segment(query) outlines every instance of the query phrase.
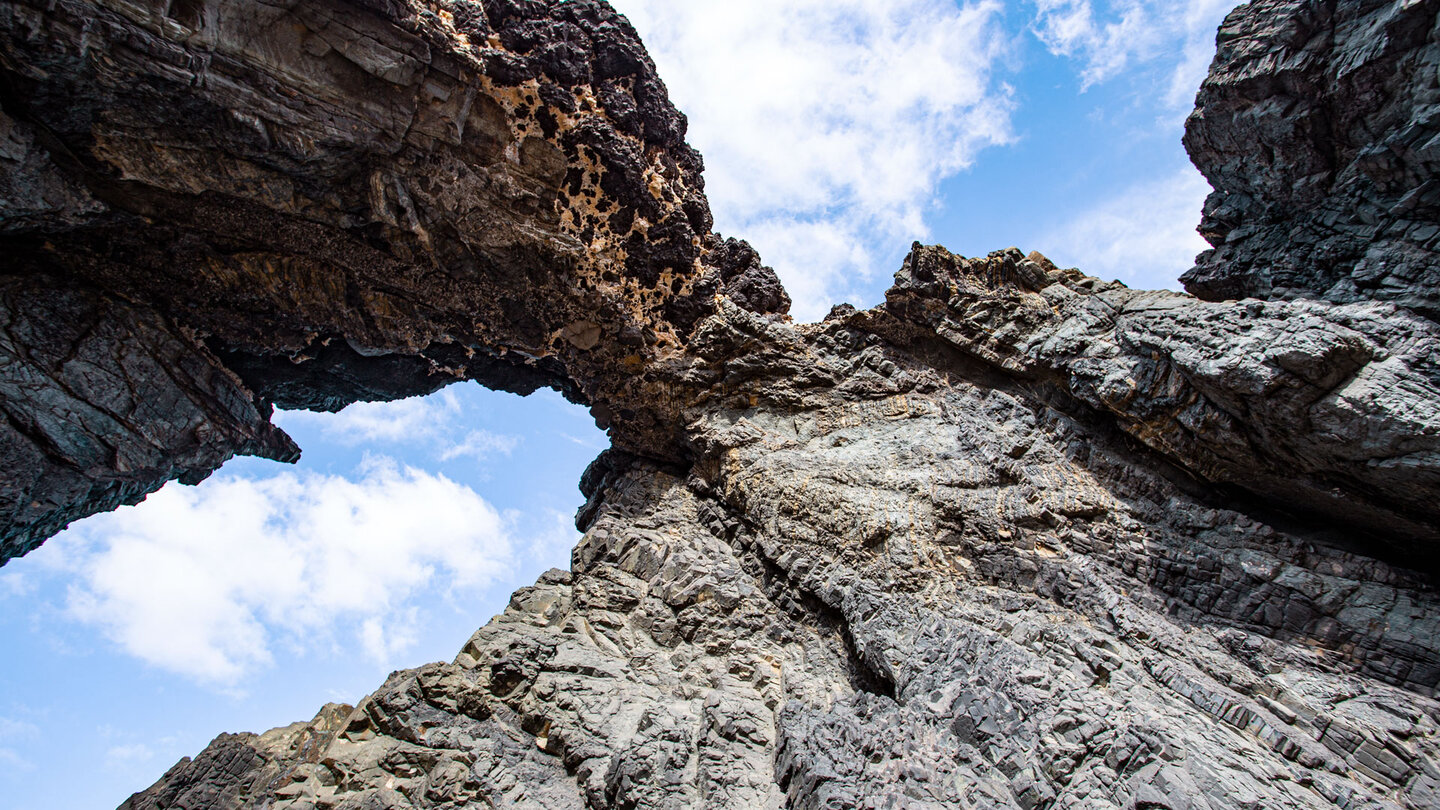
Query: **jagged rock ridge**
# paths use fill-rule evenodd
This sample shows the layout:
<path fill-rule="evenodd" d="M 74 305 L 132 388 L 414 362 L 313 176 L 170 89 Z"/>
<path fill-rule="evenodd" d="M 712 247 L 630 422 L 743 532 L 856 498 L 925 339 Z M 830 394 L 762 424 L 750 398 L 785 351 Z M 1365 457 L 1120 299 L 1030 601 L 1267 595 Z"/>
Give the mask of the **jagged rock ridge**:
<path fill-rule="evenodd" d="M 6 168 L 0 238 L 16 261 L 6 277 L 7 329 L 0 374 L 7 417 L 6 555 L 21 553 L 71 518 L 141 496 L 171 476 L 194 482 L 236 451 L 290 458 L 295 447 L 265 420 L 272 404 L 317 408 L 418 393 L 464 378 L 521 392 L 549 384 L 590 405 L 616 443 L 587 470 L 572 570 L 550 572 L 472 638 L 453 662 L 397 673 L 365 701 L 265 735 L 224 735 L 124 807 L 825 807 L 1428 808 L 1440 803 L 1440 605 L 1430 574 L 1440 517 L 1440 341 L 1420 287 L 1357 285 L 1342 295 L 1264 280 L 1273 262 L 1207 255 L 1192 276 L 1220 267 L 1260 300 L 1208 301 L 1103 282 L 1012 249 L 971 260 L 916 244 L 882 306 L 800 326 L 785 319 L 785 293 L 748 246 L 711 234 L 697 156 L 629 24 L 600 2 L 325 2 L 294 5 L 12 1 L 0 6 Z M 1424 4 L 1255 2 L 1234 12 L 1221 37 L 1246 32 L 1243 49 L 1222 47 L 1187 141 L 1263 151 L 1271 142 L 1224 134 L 1236 122 L 1284 130 L 1289 86 L 1348 92 L 1317 77 L 1323 65 L 1419 64 L 1430 40 L 1387 34 Z M 1278 228 L 1304 219 L 1257 162 L 1246 198 Z M 1395 207 L 1376 212 L 1396 257 L 1428 239 Z M 1366 74 L 1400 100 L 1410 72 L 1375 69 Z M 1378 116 L 1368 135 L 1376 145 L 1392 143 L 1391 117 Z M 1222 92 L 1243 61 L 1249 96 Z M 1340 183 L 1325 205 L 1353 210 Z M 1303 30 L 1306 58 L 1285 61 Z"/>

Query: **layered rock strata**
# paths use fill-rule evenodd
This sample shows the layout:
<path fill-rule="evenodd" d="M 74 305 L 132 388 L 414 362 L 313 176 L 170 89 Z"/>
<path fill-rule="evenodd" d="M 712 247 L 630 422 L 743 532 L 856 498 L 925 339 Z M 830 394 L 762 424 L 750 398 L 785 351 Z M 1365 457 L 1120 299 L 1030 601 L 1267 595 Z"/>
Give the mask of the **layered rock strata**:
<path fill-rule="evenodd" d="M 125 803 L 125 808 L 798 807 L 1432 808 L 1440 802 L 1440 601 L 1432 579 L 1440 510 L 1440 333 L 1418 285 L 1409 298 L 1360 284 L 1342 294 L 1264 280 L 1277 263 L 1208 254 L 1191 279 L 1222 265 L 1258 299 L 1209 301 L 1104 282 L 1012 249 L 972 259 L 916 244 L 882 306 L 797 326 L 775 277 L 746 245 L 711 233 L 696 156 L 628 22 L 599 2 L 127 3 L 9 1 L 0 7 L 6 171 L 0 238 L 13 260 L 4 279 L 6 457 L 39 459 L 12 478 L 37 494 L 7 500 L 7 553 L 20 553 L 73 517 L 139 497 L 172 476 L 193 483 L 235 451 L 290 458 L 295 447 L 266 421 L 271 405 L 325 409 L 472 380 L 520 392 L 548 384 L 589 405 L 615 441 L 583 476 L 582 538 L 568 571 L 550 571 L 471 638 L 453 662 L 397 673 L 356 707 L 328 706 L 312 721 L 258 735 L 225 735 Z M 1410 20 L 1424 4 L 1255 3 L 1232 14 L 1188 140 L 1264 150 L 1265 139 L 1224 136 L 1226 128 L 1291 114 L 1274 89 L 1322 82 L 1323 65 L 1418 62 L 1430 44 L 1356 19 Z M 1258 163 L 1247 197 L 1280 227 L 1307 217 Z M 1381 152 L 1396 138 L 1392 118 L 1377 114 L 1365 143 Z M 1406 71 L 1368 73 L 1402 107 Z M 1240 63 L 1257 84 L 1232 97 L 1223 90 Z M 1326 205 L 1355 211 L 1342 183 Z M 1290 59 L 1294 31 L 1308 55 Z"/>
<path fill-rule="evenodd" d="M 131 320 L 160 318 L 161 329 L 185 332 L 197 365 L 219 359 L 253 395 L 256 407 L 337 409 L 350 402 L 425 393 L 464 378 L 523 393 L 549 385 L 592 407 L 620 447 L 674 459 L 676 397 L 650 368 L 682 352 L 685 336 L 721 293 L 756 312 L 785 312 L 790 301 L 748 245 L 712 234 L 698 155 L 683 142 L 685 127 L 628 22 L 602 3 L 180 2 L 158 4 L 38 0 L 0 4 L 0 237 L 8 276 L 56 279 L 64 297 L 105 297 L 119 332 Z M 5 455 L 54 458 L 37 490 L 97 495 L 31 499 L 27 509 L 7 510 L 0 525 L 0 560 L 22 553 L 69 520 L 141 497 L 178 473 L 162 465 L 135 468 L 128 458 L 149 453 L 182 457 L 200 443 L 206 455 L 174 465 L 196 479 L 234 453 L 257 453 L 252 416 L 214 407 L 203 431 L 216 438 L 146 436 L 141 442 L 116 430 L 87 436 L 117 457 L 109 471 L 67 451 L 29 423 L 67 417 L 55 404 L 7 396 L 13 431 L 5 436 Z M 100 373 L 125 382 L 113 395 L 160 402 L 170 395 L 163 376 L 126 373 L 114 357 Z M 62 345 L 68 324 L 56 317 L 53 335 L 33 334 L 28 342 Z M 4 355 L 11 366 L 25 362 L 16 349 Z"/>
<path fill-rule="evenodd" d="M 1096 337 L 1087 379 L 1132 379 L 1132 414 L 1167 406 L 1204 410 L 1210 400 L 1167 375 L 1134 373 L 1156 350 L 1106 335 L 1139 333 L 1161 311 L 1176 321 L 1173 355 L 1214 350 L 1212 324 L 1238 319 L 1252 304 L 1205 305 L 1172 293 L 1137 293 L 1007 251 L 971 261 L 917 246 L 884 306 L 806 327 L 768 321 L 727 303 L 691 337 L 692 375 L 718 375 L 715 386 L 687 410 L 686 438 L 696 460 L 684 473 L 611 457 L 596 463 L 587 529 L 568 572 L 552 571 L 473 637 L 454 662 L 397 674 L 358 707 L 315 766 L 296 765 L 283 784 L 235 806 L 318 807 L 409 806 L 620 807 L 1425 807 L 1438 799 L 1440 604 L 1428 578 L 1337 547 L 1344 536 L 1297 516 L 1257 511 L 1161 455 L 1172 443 L 1094 402 L 1032 369 L 1063 367 L 1063 334 L 1085 326 Z M 1024 374 L 961 332 L 974 297 L 1073 300 L 1067 317 L 1025 351 Z M 1317 339 L 1281 358 L 1250 357 L 1255 370 L 1321 362 L 1331 348 Z M 1283 303 L 1278 313 L 1247 314 L 1259 335 L 1295 323 Z M 179 765 L 154 791 L 204 778 Z M 149 792 L 131 799 L 133 808 L 165 806 Z M 551 755 L 542 769 L 512 746 Z"/>

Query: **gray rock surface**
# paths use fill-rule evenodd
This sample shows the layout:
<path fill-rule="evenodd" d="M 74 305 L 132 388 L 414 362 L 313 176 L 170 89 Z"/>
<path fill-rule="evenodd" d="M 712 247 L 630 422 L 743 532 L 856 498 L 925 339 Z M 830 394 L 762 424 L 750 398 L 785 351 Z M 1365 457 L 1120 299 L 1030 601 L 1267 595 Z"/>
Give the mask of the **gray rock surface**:
<path fill-rule="evenodd" d="M 252 793 L 238 807 L 806 807 L 1433 807 L 1440 759 L 1440 609 L 1427 578 L 1330 546 L 1325 531 L 1292 518 L 1286 528 L 1226 506 L 1228 497 L 1182 474 L 1095 409 L 1025 379 L 1008 382 L 937 334 L 902 351 L 867 328 L 884 309 L 803 327 L 770 322 L 727 303 L 695 333 L 696 372 L 724 373 L 724 393 L 690 408 L 686 436 L 698 459 L 683 477 L 638 461 L 609 461 L 571 571 L 553 571 L 514 595 L 506 612 L 478 631 L 453 662 L 397 674 L 357 708 L 316 769 L 297 769 L 285 787 Z"/>
<path fill-rule="evenodd" d="M 6 483 L 0 490 L 0 508 L 9 529 L 0 540 L 0 559 L 19 556 L 87 512 L 135 503 L 173 477 L 194 485 L 237 452 L 292 462 L 300 451 L 285 433 L 269 423 L 270 404 L 257 400 L 231 371 L 155 311 L 58 278 L 0 276 L 0 412 L 0 460 Z M 136 391 L 136 380 L 146 380 L 143 391 Z"/>
<path fill-rule="evenodd" d="M 426 392 L 463 379 L 525 393 L 546 384 L 589 406 L 615 442 L 586 472 L 573 564 L 524 589 L 450 661 L 396 673 L 364 701 L 264 735 L 224 735 L 124 804 L 125 808 L 1127 808 L 1433 808 L 1440 804 L 1440 598 L 1433 581 L 1440 516 L 1440 350 L 1419 223 L 1434 174 L 1423 153 L 1432 3 L 1254 2 L 1231 15 L 1187 142 L 1219 190 L 1207 209 L 1206 235 L 1226 240 L 1189 279 L 1211 301 L 1109 284 L 1012 249 L 971 260 L 916 244 L 880 308 L 837 307 L 822 324 L 790 323 L 785 292 L 748 245 L 712 234 L 697 155 L 629 23 L 595 0 L 322 0 L 316 3 L 0 1 L 0 247 L 11 261 L 0 273 L 0 385 L 9 433 L 0 430 L 2 554 L 22 553 L 70 519 L 141 496 L 171 477 L 193 482 L 238 451 L 290 458 L 295 447 L 266 420 L 272 404 L 320 409 Z M 1386 202 L 1398 183 L 1418 189 L 1409 208 Z"/>
<path fill-rule="evenodd" d="M 1304 300 L 1205 303 L 1166 291 L 1137 291 L 1056 268 L 1038 253 L 1027 257 L 1013 249 L 970 261 L 917 243 L 888 294 L 886 310 L 870 320 L 900 342 L 909 330 L 885 316 L 926 324 L 946 344 L 1021 379 L 1047 383 L 1091 407 L 1114 416 L 1118 427 L 1202 478 L 1238 484 L 1268 500 L 1368 528 L 1414 560 L 1435 554 L 1440 508 L 1434 497 L 1440 482 L 1440 328 L 1394 304 L 1369 302 L 1335 306 Z"/>
<path fill-rule="evenodd" d="M 1390 301 L 1440 319 L 1440 128 L 1440 3 L 1436 0 L 1255 0 L 1233 11 L 1219 31 L 1218 52 L 1188 123 L 1184 144 L 1215 190 L 1206 202 L 1201 232 L 1213 246 L 1182 279 L 1190 292 L 1209 300 L 1244 297 Z"/>

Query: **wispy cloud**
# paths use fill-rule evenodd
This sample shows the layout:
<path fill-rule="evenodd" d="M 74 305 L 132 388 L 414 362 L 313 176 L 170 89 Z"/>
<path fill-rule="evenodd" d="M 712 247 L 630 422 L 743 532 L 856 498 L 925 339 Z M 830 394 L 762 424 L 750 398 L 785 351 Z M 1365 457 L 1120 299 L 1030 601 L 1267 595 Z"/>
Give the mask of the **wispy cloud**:
<path fill-rule="evenodd" d="M 447 461 L 462 457 L 470 457 L 477 460 L 484 460 L 497 455 L 509 455 L 519 443 L 519 438 L 515 436 L 499 434 L 484 430 L 471 430 L 459 441 L 451 444 L 440 451 L 439 457 L 441 461 Z"/>
<path fill-rule="evenodd" d="M 384 615 L 369 615 L 361 622 L 359 633 L 361 648 L 369 659 L 382 664 L 391 661 L 415 645 L 420 635 L 421 616 L 418 607 L 410 607 Z"/>
<path fill-rule="evenodd" d="M 5 747 L 0 747 L 0 765 L 13 771 L 24 772 L 34 771 L 36 767 L 35 763 L 23 756 L 13 748 Z"/>
<path fill-rule="evenodd" d="M 1053 54 L 1078 59 L 1083 88 L 1114 78 L 1126 70 L 1145 63 L 1155 63 L 1168 72 L 1160 98 L 1171 108 L 1188 109 L 1213 53 L 1216 28 L 1225 14 L 1239 4 L 1238 0 L 1122 0 L 1095 3 L 1090 0 L 1032 0 L 1036 11 L 1031 29 Z"/>
<path fill-rule="evenodd" d="M 1140 184 L 1099 200 L 1067 223 L 1037 238 L 1033 246 L 1061 266 L 1075 266 L 1091 276 L 1121 280 L 1133 286 L 1176 288 L 1178 276 L 1192 265 L 1195 255 L 1209 246 L 1195 230 L 1201 207 L 1211 187 L 1195 169 L 1187 167 L 1170 176 Z"/>
<path fill-rule="evenodd" d="M 39 734 L 39 728 L 30 722 L 6 717 L 0 717 L 0 742 L 11 741 L 16 739 L 33 737 Z"/>
<path fill-rule="evenodd" d="M 27 596 L 34 590 L 35 586 L 33 580 L 20 571 L 13 569 L 0 569 L 0 596 Z"/>
<path fill-rule="evenodd" d="M 409 398 L 387 402 L 356 402 L 333 414 L 307 411 L 279 411 L 274 419 L 281 427 L 304 425 L 318 428 L 327 439 L 350 446 L 380 442 L 410 442 L 432 438 L 444 430 L 463 409 L 453 391 L 443 390 L 430 396 Z"/>
<path fill-rule="evenodd" d="M 690 116 L 690 141 L 705 155 L 707 189 L 720 231 L 748 238 L 781 276 L 794 299 L 797 318 L 811 320 L 888 268 L 874 268 L 868 246 L 878 241 L 907 243 L 926 234 L 924 211 L 932 203 L 939 181 L 971 164 L 982 148 L 1009 141 L 1011 91 L 994 77 L 996 65 L 1009 50 L 1011 39 L 1000 27 L 1003 5 L 993 0 L 959 3 L 950 0 L 733 0 L 723 3 L 674 3 L 667 0 L 621 0 L 615 5 L 635 23 L 678 105 Z"/>
<path fill-rule="evenodd" d="M 1209 246 L 1195 231 L 1209 186 L 1199 172 L 1188 165 L 1178 147 L 1182 121 L 1192 108 L 1195 95 L 1214 54 L 1215 31 L 1226 14 L 1240 3 L 1235 0 L 1032 0 L 1034 9 L 1031 30 L 1053 54 L 1074 60 L 1082 90 L 1106 82 L 1120 82 L 1144 109 L 1152 111 L 1153 119 L 1141 128 L 1175 139 L 1175 169 L 1164 175 L 1098 194 L 1092 206 L 1037 239 L 1036 246 L 1060 264 L 1077 266 L 1090 275 L 1119 279 L 1136 286 L 1176 288 L 1178 276 L 1191 266 L 1195 255 Z"/>
<path fill-rule="evenodd" d="M 535 516 L 524 552 L 529 561 L 536 562 L 566 559 L 568 553 L 576 547 L 581 535 L 575 528 L 573 516 L 552 509 Z M 506 514 L 511 520 L 518 522 L 524 517 L 520 513 Z"/>
<path fill-rule="evenodd" d="M 336 633 L 351 634 L 370 658 L 384 664 L 414 643 L 419 620 L 414 601 L 425 592 L 480 588 L 510 571 L 516 550 L 502 516 L 473 490 L 446 477 L 374 458 L 354 477 L 285 473 L 263 480 L 220 475 L 198 488 L 166 487 L 138 507 L 87 520 L 59 539 L 78 579 L 66 598 L 71 617 L 99 627 L 128 653 L 161 668 L 216 685 L 233 687 L 247 674 L 270 663 L 273 644 L 286 639 L 322 640 Z"/>
<path fill-rule="evenodd" d="M 142 743 L 132 743 L 113 746 L 106 750 L 103 760 L 105 767 L 114 770 L 126 770 L 147 763 L 155 757 L 154 751 L 148 746 Z"/>
<path fill-rule="evenodd" d="M 450 461 L 464 456 L 479 462 L 510 454 L 521 441 L 521 437 L 467 427 L 471 417 L 453 391 L 446 389 L 432 395 L 385 402 L 363 402 L 351 404 L 337 413 L 321 413 L 305 411 L 278 411 L 275 417 L 275 423 L 286 429 L 309 428 L 319 431 L 326 440 L 347 446 L 392 444 L 409 449 L 426 448 L 437 461 Z"/>
<path fill-rule="evenodd" d="M 13 746 L 18 743 L 23 745 L 38 738 L 40 734 L 39 728 L 31 722 L 0 716 L 0 765 L 12 772 L 29 772 L 36 769 L 36 764 L 24 756 Z"/>

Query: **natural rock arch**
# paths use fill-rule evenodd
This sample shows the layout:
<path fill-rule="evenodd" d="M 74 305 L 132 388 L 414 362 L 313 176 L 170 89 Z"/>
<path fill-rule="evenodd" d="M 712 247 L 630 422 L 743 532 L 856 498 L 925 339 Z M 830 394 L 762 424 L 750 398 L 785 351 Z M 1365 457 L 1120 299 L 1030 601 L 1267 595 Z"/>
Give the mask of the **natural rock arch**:
<path fill-rule="evenodd" d="M 586 473 L 573 571 L 549 574 L 474 637 L 453 663 L 397 674 L 372 698 L 265 737 L 225 737 L 130 805 L 436 806 L 480 802 L 543 806 L 850 806 L 900 795 L 935 804 L 1217 806 L 1235 795 L 1262 806 L 1428 804 L 1439 789 L 1440 610 L 1429 578 L 1375 556 L 1425 562 L 1440 531 L 1440 374 L 1436 323 L 1409 298 L 1360 292 L 1341 299 L 1224 301 L 1129 290 L 1009 249 L 971 260 L 916 244 L 881 307 L 796 326 L 776 277 L 745 244 L 712 234 L 697 157 L 630 25 L 601 2 L 127 3 L 11 0 L 0 19 L 5 132 L 4 290 L 5 557 L 22 553 L 71 519 L 141 497 L 171 477 L 197 481 L 237 451 L 289 458 L 296 448 L 267 422 L 270 404 L 316 408 L 423 392 L 460 378 L 520 392 L 547 384 L 590 406 L 615 443 Z M 1256 105 L 1241 77 L 1287 49 L 1296 26 L 1335 32 L 1415 30 L 1435 4 L 1323 3 L 1255 2 L 1231 15 L 1223 47 L 1188 138 L 1200 165 L 1238 167 L 1254 139 L 1225 136 L 1225 102 L 1284 117 L 1284 105 Z M 1423 38 L 1398 38 L 1368 80 L 1404 87 L 1436 49 Z M 1311 36 L 1301 68 L 1354 63 L 1370 40 L 1350 34 Z M 1286 219 L 1345 215 L 1344 190 Z M 1393 207 L 1386 245 L 1419 234 Z"/>
<path fill-rule="evenodd" d="M 684 126 L 629 24 L 603 4 L 425 7 L 320 2 L 286 6 L 218 2 L 152 6 L 81 3 L 9 3 L 3 20 L 7 54 L 3 123 L 13 144 L 3 224 L 13 325 L 6 448 L 15 486 L 5 507 L 4 558 L 23 552 L 72 519 L 142 497 L 171 477 L 195 481 L 236 451 L 289 459 L 295 448 L 265 424 L 269 405 L 333 410 L 349 402 L 424 393 L 459 378 L 524 393 L 546 384 L 589 406 L 621 447 L 677 459 L 669 382 L 649 370 L 681 353 L 687 331 L 713 308 L 717 291 L 758 312 L 784 312 L 789 298 L 746 245 L 712 235 L 697 155 L 683 142 Z M 151 403 L 176 403 L 168 421 L 143 411 Z"/>

